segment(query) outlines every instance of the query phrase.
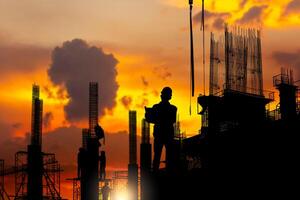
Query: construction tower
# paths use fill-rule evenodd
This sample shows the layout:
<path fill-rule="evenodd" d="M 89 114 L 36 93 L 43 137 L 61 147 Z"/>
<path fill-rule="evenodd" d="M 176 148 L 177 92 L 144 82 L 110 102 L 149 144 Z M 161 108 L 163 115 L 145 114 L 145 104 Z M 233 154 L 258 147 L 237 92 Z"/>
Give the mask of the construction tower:
<path fill-rule="evenodd" d="M 128 174 L 128 186 L 130 197 L 131 200 L 137 200 L 138 198 L 138 174 L 137 155 L 137 115 L 136 111 L 129 111 L 129 155 Z"/>

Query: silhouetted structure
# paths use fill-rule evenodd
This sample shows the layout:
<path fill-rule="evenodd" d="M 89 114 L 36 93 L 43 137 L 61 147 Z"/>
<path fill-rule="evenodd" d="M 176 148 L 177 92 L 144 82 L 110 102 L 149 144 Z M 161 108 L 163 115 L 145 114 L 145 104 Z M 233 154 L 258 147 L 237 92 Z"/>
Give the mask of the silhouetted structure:
<path fill-rule="evenodd" d="M 99 157 L 100 161 L 100 180 L 105 180 L 106 176 L 106 158 L 105 151 L 101 151 L 100 158 Z"/>
<path fill-rule="evenodd" d="M 273 85 L 279 90 L 280 102 L 280 107 L 281 119 L 287 121 L 293 121 L 297 119 L 297 92 L 298 88 L 294 83 L 293 76 L 293 72 L 292 70 L 288 71 L 283 68 L 281 70 L 281 74 L 277 75 L 273 77 Z"/>
<path fill-rule="evenodd" d="M 82 129 L 82 149 L 83 147 L 86 151 L 87 147 L 88 140 L 91 136 L 89 129 L 85 128 L 87 129 Z"/>
<path fill-rule="evenodd" d="M 99 182 L 106 181 L 105 173 L 106 161 L 105 152 L 101 150 L 101 157 L 99 154 L 99 149 L 101 146 L 100 139 L 104 139 L 104 131 L 98 123 L 98 83 L 94 82 L 89 82 L 89 129 L 82 129 L 82 145 L 79 149 L 77 160 L 78 162 L 78 174 L 76 178 L 66 179 L 73 181 L 73 199 L 79 199 L 79 195 L 81 200 L 99 200 Z M 79 187 L 78 181 L 80 181 L 80 185 Z M 99 163 L 101 164 L 99 168 Z"/>
<path fill-rule="evenodd" d="M 219 40 L 216 39 L 214 33 L 211 34 L 210 53 L 210 86 L 209 91 L 210 95 L 219 96 L 219 93 L 225 90 L 231 90 L 249 94 L 253 94 L 263 96 L 262 62 L 261 49 L 261 44 L 260 31 L 252 29 L 231 28 L 225 25 L 225 32 L 224 36 L 221 36 Z"/>
<path fill-rule="evenodd" d="M 141 200 L 151 200 L 150 173 L 151 172 L 152 148 L 150 141 L 150 125 L 144 118 L 142 121 L 142 140 L 140 146 L 140 173 L 141 179 L 140 183 L 141 193 Z"/>
<path fill-rule="evenodd" d="M 0 175 L 1 173 L 0 180 L 0 200 L 9 200 L 9 197 L 5 189 L 4 178 L 5 177 L 1 174 L 4 174 L 4 160 L 0 159 Z"/>
<path fill-rule="evenodd" d="M 111 188 L 109 186 L 109 182 L 107 181 L 105 181 L 105 185 L 103 186 L 101 190 L 102 192 L 102 200 L 108 200 L 110 192 L 111 192 Z"/>
<path fill-rule="evenodd" d="M 89 85 L 89 128 L 91 136 L 91 137 L 95 137 L 95 128 L 98 123 L 98 83 L 96 82 L 90 82 Z"/>
<path fill-rule="evenodd" d="M 146 120 L 151 123 L 154 123 L 154 154 L 153 167 L 153 171 L 157 171 L 159 168 L 160 161 L 163 145 L 166 149 L 166 167 L 168 168 L 172 167 L 173 162 L 174 158 L 172 150 L 173 150 L 174 136 L 174 125 L 176 121 L 176 116 L 177 108 L 169 103 L 172 96 L 172 90 L 168 87 L 164 87 L 161 92 L 161 101 L 159 104 L 155 104 L 150 110 L 149 107 L 146 111 Z"/>
<path fill-rule="evenodd" d="M 136 111 L 129 111 L 129 155 L 128 174 L 128 187 L 130 195 L 130 199 L 135 200 L 139 199 L 138 198 L 138 174 L 137 155 L 137 123 L 137 115 Z"/>
<path fill-rule="evenodd" d="M 53 199 L 57 200 L 61 199 L 60 194 L 60 173 L 61 169 L 59 164 L 55 157 L 55 154 L 47 153 L 42 152 L 42 127 L 43 105 L 43 101 L 39 97 L 40 92 L 39 90 L 39 86 L 34 84 L 32 88 L 32 100 L 31 139 L 26 151 L 20 151 L 15 154 L 15 167 L 6 169 L 0 172 L 0 176 L 15 174 L 15 195 L 6 195 L 8 200 L 8 196 L 13 197 L 16 199 L 27 199 L 34 200 Z"/>
<path fill-rule="evenodd" d="M 33 84 L 32 93 L 32 122 L 31 143 L 28 147 L 27 166 L 28 164 L 28 174 L 27 193 L 29 199 L 36 200 L 42 200 L 43 196 L 43 156 L 41 150 L 42 127 L 43 105 L 43 101 L 39 97 L 39 86 Z"/>
<path fill-rule="evenodd" d="M 175 152 L 174 155 L 179 157 L 175 171 L 171 173 L 161 170 L 152 175 L 152 188 L 156 199 L 198 199 L 205 198 L 209 187 L 211 192 L 211 182 L 215 191 L 225 191 L 230 197 L 234 197 L 238 191 L 247 195 L 254 195 L 269 194 L 282 188 L 282 184 L 298 180 L 295 175 L 299 167 L 299 152 L 297 136 L 300 131 L 299 96 L 299 82 L 293 80 L 293 72 L 284 70 L 280 74 L 273 77 L 273 84 L 279 90 L 280 101 L 274 110 L 266 109 L 267 105 L 274 101 L 274 92 L 264 91 L 263 85 L 260 32 L 252 29 L 230 28 L 226 25 L 224 37 L 217 41 L 212 33 L 211 37 L 210 72 L 210 91 L 208 96 L 202 94 L 198 98 L 198 102 L 201 106 L 202 124 L 200 134 L 190 138 L 183 139 L 180 153 Z M 214 169 L 213 174 L 209 173 L 209 169 Z"/>
<path fill-rule="evenodd" d="M 80 192 L 81 200 L 99 200 L 99 177 L 99 160 L 100 160 L 99 155 L 99 149 L 101 145 L 99 140 L 103 138 L 99 136 L 104 134 L 103 130 L 98 124 L 98 83 L 94 82 L 90 82 L 89 87 L 89 129 L 83 129 L 82 134 L 82 146 L 79 150 L 78 157 L 78 179 L 80 179 Z M 74 196 L 77 194 L 73 194 L 73 198 Z"/>

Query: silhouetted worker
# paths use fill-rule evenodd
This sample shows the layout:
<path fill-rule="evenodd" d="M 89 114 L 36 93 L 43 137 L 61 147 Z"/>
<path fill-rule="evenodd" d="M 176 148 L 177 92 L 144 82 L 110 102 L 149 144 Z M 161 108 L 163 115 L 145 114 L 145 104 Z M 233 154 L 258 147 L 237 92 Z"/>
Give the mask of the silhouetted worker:
<path fill-rule="evenodd" d="M 86 151 L 85 149 L 81 147 L 80 149 L 79 147 L 79 151 L 77 160 L 78 164 L 77 162 L 78 169 L 77 174 L 78 178 L 80 178 L 85 174 L 86 170 Z"/>
<path fill-rule="evenodd" d="M 173 149 L 174 129 L 174 124 L 176 121 L 176 116 L 177 110 L 176 106 L 170 104 L 169 101 L 172 96 L 172 89 L 169 87 L 165 87 L 161 92 L 161 102 L 155 105 L 150 109 L 146 107 L 146 120 L 151 123 L 154 123 L 154 154 L 153 167 L 153 171 L 159 170 L 159 165 L 163 146 L 165 145 L 166 151 L 166 168 L 168 169 L 172 168 L 173 157 L 174 157 L 172 149 Z"/>
<path fill-rule="evenodd" d="M 100 164 L 100 180 L 105 180 L 106 176 L 106 158 L 105 151 L 101 151 L 100 158 L 99 156 Z"/>
<path fill-rule="evenodd" d="M 111 190 L 111 188 L 109 186 L 108 181 L 105 181 L 105 185 L 103 186 L 101 190 L 102 192 L 102 199 L 104 200 L 108 200 L 109 194 Z"/>
<path fill-rule="evenodd" d="M 97 138 L 99 139 L 97 140 L 103 139 L 105 144 L 105 136 L 103 128 L 98 124 L 97 124 L 94 129 L 95 129 L 95 133 Z"/>

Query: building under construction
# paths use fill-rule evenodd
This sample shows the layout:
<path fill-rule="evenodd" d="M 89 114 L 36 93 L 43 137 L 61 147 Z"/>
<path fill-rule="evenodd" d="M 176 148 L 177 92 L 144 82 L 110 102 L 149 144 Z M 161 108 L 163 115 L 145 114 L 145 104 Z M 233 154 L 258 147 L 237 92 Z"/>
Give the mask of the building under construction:
<path fill-rule="evenodd" d="M 79 149 L 78 158 L 78 172 L 76 178 L 67 179 L 73 181 L 73 199 L 90 200 L 99 200 L 101 192 L 99 189 L 104 181 L 109 181 L 105 179 L 105 168 L 106 162 L 105 153 L 103 150 L 101 155 L 99 154 L 99 150 L 101 146 L 100 139 L 104 138 L 104 132 L 102 128 L 98 125 L 98 82 L 89 82 L 89 119 L 88 117 L 89 124 L 89 129 L 82 129 L 82 145 Z"/>
<path fill-rule="evenodd" d="M 82 129 L 82 147 L 79 148 L 78 159 L 78 171 L 77 178 L 72 179 L 73 181 L 73 190 L 77 193 L 76 185 L 77 187 L 77 181 L 80 181 L 79 187 L 80 189 L 80 200 L 99 200 L 99 150 L 100 144 L 99 140 L 96 136 L 95 128 L 98 123 L 98 83 L 94 82 L 90 82 L 89 85 L 89 119 L 89 129 Z M 78 199 L 78 194 L 73 193 L 73 199 Z"/>
<path fill-rule="evenodd" d="M 0 198 L 6 200 L 12 199 L 41 200 L 48 199 L 57 200 L 62 199 L 60 193 L 60 174 L 61 170 L 58 162 L 55 157 L 55 154 L 42 152 L 42 127 L 43 105 L 43 101 L 39 98 L 40 91 L 39 86 L 34 84 L 32 90 L 32 105 L 31 128 L 31 141 L 27 148 L 27 151 L 20 151 L 15 154 L 15 166 L 10 168 L 5 168 L 4 161 L 0 161 Z M 5 191 L 4 177 L 10 175 L 15 175 L 15 195 L 8 194 Z"/>
<path fill-rule="evenodd" d="M 274 92 L 265 91 L 263 87 L 262 57 L 260 31 L 252 29 L 232 28 L 226 26 L 223 36 L 218 39 L 211 33 L 210 54 L 210 80 L 209 95 L 200 95 L 197 102 L 202 108 L 201 112 L 202 126 L 199 134 L 193 137 L 185 139 L 181 142 L 175 141 L 174 152 L 178 158 L 176 164 L 176 170 L 169 172 L 163 169 L 157 174 L 152 174 L 152 191 L 156 199 L 198 199 L 205 198 L 213 186 L 217 192 L 221 188 L 225 189 L 227 194 L 232 197 L 236 195 L 236 191 L 241 191 L 245 196 L 271 192 L 282 187 L 282 182 L 289 182 L 290 177 L 296 181 L 295 172 L 296 166 L 299 167 L 297 135 L 300 131 L 300 120 L 299 81 L 294 80 L 293 71 L 282 69 L 281 73 L 273 77 L 273 84 L 279 93 L 278 105 L 271 109 L 270 103 L 274 102 Z M 209 174 L 209 169 L 217 170 Z M 272 191 L 265 188 L 271 187 Z"/>

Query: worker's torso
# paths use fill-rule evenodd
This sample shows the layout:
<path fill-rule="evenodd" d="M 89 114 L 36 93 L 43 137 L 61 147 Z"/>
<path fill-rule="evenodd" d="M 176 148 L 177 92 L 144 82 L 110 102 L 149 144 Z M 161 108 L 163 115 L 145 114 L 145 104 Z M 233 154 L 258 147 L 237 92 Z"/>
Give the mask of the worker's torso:
<path fill-rule="evenodd" d="M 153 108 L 155 111 L 155 118 L 154 133 L 154 137 L 159 138 L 165 138 L 163 139 L 172 138 L 174 135 L 174 126 L 173 126 L 176 121 L 176 116 L 177 108 L 169 103 L 167 102 L 160 102 L 160 103 L 153 106 Z"/>

